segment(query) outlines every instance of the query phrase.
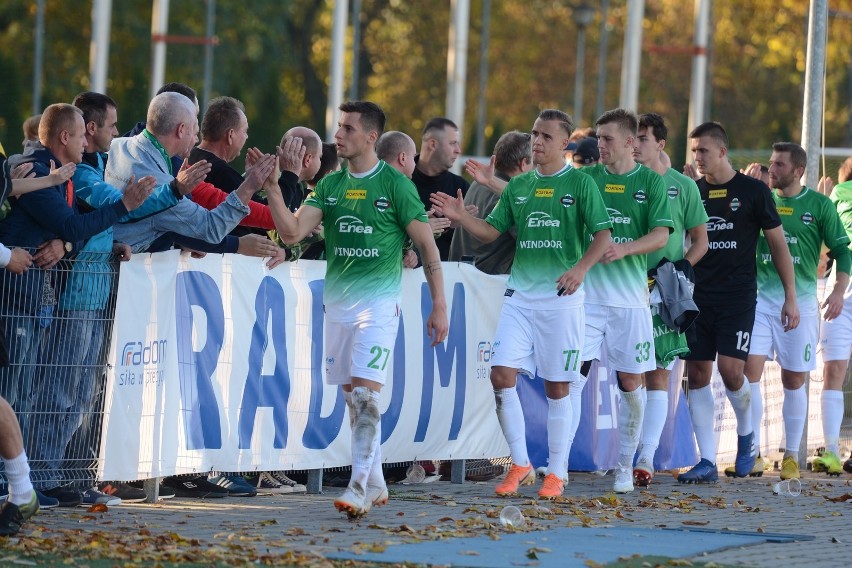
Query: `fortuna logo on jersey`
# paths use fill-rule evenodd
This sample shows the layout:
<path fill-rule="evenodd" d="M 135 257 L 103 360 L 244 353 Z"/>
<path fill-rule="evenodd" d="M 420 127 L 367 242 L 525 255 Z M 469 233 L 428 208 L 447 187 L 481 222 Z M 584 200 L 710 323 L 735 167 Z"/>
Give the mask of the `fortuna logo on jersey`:
<path fill-rule="evenodd" d="M 360 189 L 351 189 L 346 191 L 345 196 L 346 200 L 347 199 L 361 200 L 366 199 L 366 190 Z"/>
<path fill-rule="evenodd" d="M 552 227 L 560 227 L 560 221 L 552 218 L 549 214 L 542 212 L 532 212 L 527 218 L 527 226 L 531 228 Z"/>
<path fill-rule="evenodd" d="M 560 199 L 560 203 L 565 207 L 567 208 L 575 204 L 575 199 L 572 195 L 568 194 L 566 194 Z"/>
<path fill-rule="evenodd" d="M 633 196 L 635 200 L 639 203 L 644 203 L 647 199 L 647 195 L 645 191 L 643 190 L 637 190 L 639 191 L 635 192 Z"/>
<path fill-rule="evenodd" d="M 607 208 L 607 211 L 613 224 L 623 224 L 628 225 L 632 223 L 630 217 L 624 215 L 616 209 L 612 208 Z"/>
<path fill-rule="evenodd" d="M 381 197 L 375 200 L 374 204 L 378 211 L 383 213 L 390 207 L 390 203 L 388 199 L 384 197 Z"/>
<path fill-rule="evenodd" d="M 809 212 L 805 212 L 801 217 L 801 221 L 806 225 L 808 225 L 814 221 L 814 216 Z"/>
<path fill-rule="evenodd" d="M 707 230 L 709 232 L 715 231 L 730 230 L 734 228 L 734 223 L 726 221 L 723 217 L 713 217 L 709 218 L 706 224 Z"/>
<path fill-rule="evenodd" d="M 625 185 L 621 184 L 605 184 L 605 193 L 616 193 L 623 194 L 625 191 Z"/>
<path fill-rule="evenodd" d="M 338 229 L 339 233 L 346 233 L 369 234 L 373 234 L 373 227 L 368 225 L 364 225 L 362 221 L 355 216 L 347 215 L 348 216 L 343 216 L 338 219 Z"/>
<path fill-rule="evenodd" d="M 670 186 L 667 191 L 667 194 L 670 199 L 674 199 L 678 197 L 679 193 L 679 189 L 674 186 Z"/>
<path fill-rule="evenodd" d="M 535 197 L 540 198 L 552 198 L 553 196 L 554 190 L 550 188 L 539 188 L 541 189 L 536 189 L 535 193 Z"/>
<path fill-rule="evenodd" d="M 780 206 L 776 208 L 779 215 L 788 216 L 792 215 L 793 213 L 793 208 L 791 207 L 782 207 Z"/>

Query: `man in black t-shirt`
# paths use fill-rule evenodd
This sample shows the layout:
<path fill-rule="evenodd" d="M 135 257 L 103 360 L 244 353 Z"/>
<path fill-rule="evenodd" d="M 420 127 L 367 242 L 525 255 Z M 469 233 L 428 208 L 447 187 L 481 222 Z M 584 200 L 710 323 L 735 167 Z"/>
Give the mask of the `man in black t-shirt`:
<path fill-rule="evenodd" d="M 738 441 L 735 471 L 737 477 L 744 477 L 751 472 L 756 456 L 751 418 L 750 384 L 744 378 L 744 366 L 748 355 L 756 303 L 756 246 L 761 229 L 770 247 L 773 261 L 784 285 L 785 301 L 781 316 L 786 329 L 796 328 L 799 320 L 792 261 L 769 188 L 762 182 L 735 171 L 727 159 L 728 141 L 724 128 L 718 123 L 709 122 L 698 126 L 690 134 L 692 156 L 702 177 L 697 182 L 709 220 L 707 224 L 709 250 L 695 266 L 696 280 L 694 299 L 701 312 L 693 327 L 686 333 L 691 354 L 686 358 L 689 387 L 689 408 L 702 460 L 689 471 L 678 476 L 678 481 L 685 483 L 711 482 L 717 479 L 716 453 L 717 449 L 714 429 L 715 403 L 710 385 L 714 361 L 718 352 L 717 366 L 726 388 L 727 395 L 736 416 Z"/>
<path fill-rule="evenodd" d="M 411 178 L 427 211 L 432 208 L 430 197 L 432 193 L 442 192 L 455 197 L 459 188 L 465 196 L 469 185 L 462 177 L 449 171 L 460 154 L 460 138 L 457 125 L 448 118 L 438 117 L 429 120 L 423 130 L 421 152 L 415 159 L 416 165 Z M 451 228 L 444 231 L 441 236 L 436 238 L 441 260 L 448 260 L 450 246 L 454 230 Z"/>

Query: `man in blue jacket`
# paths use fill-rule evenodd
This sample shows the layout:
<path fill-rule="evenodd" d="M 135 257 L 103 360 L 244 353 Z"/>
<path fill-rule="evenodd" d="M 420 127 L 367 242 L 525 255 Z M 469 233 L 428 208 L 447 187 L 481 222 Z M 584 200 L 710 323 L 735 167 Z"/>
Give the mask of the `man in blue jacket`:
<path fill-rule="evenodd" d="M 27 431 L 28 403 L 31 397 L 35 364 L 44 329 L 51 324 L 56 300 L 62 293 L 63 284 L 52 269 L 66 254 L 79 252 L 89 238 L 112 226 L 118 219 L 139 206 L 150 195 L 152 183 L 130 184 L 119 201 L 83 214 L 76 205 L 73 180 L 61 184 L 23 195 L 12 201 L 12 207 L 7 218 L 0 226 L 0 242 L 36 251 L 33 257 L 36 267 L 21 275 L 3 274 L 0 283 L 0 308 L 4 315 L 3 324 L 8 343 L 11 366 L 0 370 L 0 395 L 7 399 L 19 414 L 23 431 Z M 82 112 L 74 106 L 60 103 L 46 108 L 39 127 L 39 139 L 46 148 L 32 154 L 33 171 L 37 177 L 49 175 L 51 162 L 62 164 L 80 163 L 87 144 Z"/>
<path fill-rule="evenodd" d="M 111 317 L 106 308 L 112 284 L 113 256 L 125 261 L 130 259 L 130 247 L 113 241 L 113 230 L 111 226 L 87 239 L 72 262 L 61 261 L 59 267 L 67 278 L 56 307 L 56 317 L 45 333 L 32 389 L 30 429 L 31 453 L 38 480 L 36 486 L 46 494 L 57 493 L 61 505 L 82 500 L 83 504 L 118 505 L 122 500 L 141 501 L 145 499 L 145 491 L 122 485 L 118 495 L 108 495 L 95 489 L 90 465 L 96 461 L 99 446 L 95 412 L 96 381 L 104 362 L 101 355 Z M 111 98 L 100 93 L 84 92 L 75 98 L 73 105 L 82 111 L 85 127 L 86 149 L 73 177 L 76 206 L 85 212 L 110 205 L 121 200 L 124 191 L 106 184 L 103 179 L 106 155 L 110 142 L 117 134 L 117 106 Z M 88 477 L 88 485 L 82 492 L 70 487 L 63 488 L 61 469 L 74 470 L 73 478 Z M 64 460 L 66 450 L 79 428 L 74 461 Z M 151 175 L 127 185 L 142 185 L 153 188 L 156 181 Z"/>

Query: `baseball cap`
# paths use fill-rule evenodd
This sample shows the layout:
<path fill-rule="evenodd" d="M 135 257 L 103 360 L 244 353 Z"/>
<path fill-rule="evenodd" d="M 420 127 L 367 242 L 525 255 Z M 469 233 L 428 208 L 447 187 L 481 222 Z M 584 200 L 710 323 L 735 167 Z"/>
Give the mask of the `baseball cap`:
<path fill-rule="evenodd" d="M 578 141 L 573 156 L 575 158 L 581 158 L 583 164 L 592 164 L 600 160 L 600 156 L 597 144 L 597 139 L 593 137 L 587 137 Z"/>

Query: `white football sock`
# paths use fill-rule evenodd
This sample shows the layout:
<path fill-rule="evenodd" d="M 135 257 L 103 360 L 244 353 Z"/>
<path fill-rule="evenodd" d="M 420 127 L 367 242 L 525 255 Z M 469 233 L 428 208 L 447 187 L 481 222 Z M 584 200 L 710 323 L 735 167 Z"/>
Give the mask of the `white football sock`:
<path fill-rule="evenodd" d="M 569 396 L 558 399 L 547 398 L 548 406 L 547 428 L 549 453 L 547 473 L 551 473 L 564 480 L 566 476 L 566 458 L 567 439 L 571 424 L 572 405 Z"/>
<path fill-rule="evenodd" d="M 843 392 L 839 390 L 823 390 L 821 399 L 823 428 L 826 450 L 839 455 L 839 436 L 844 413 L 844 399 Z"/>
<path fill-rule="evenodd" d="M 513 463 L 520 466 L 526 466 L 530 464 L 526 446 L 525 431 L 525 422 L 520 400 L 518 396 L 516 387 L 494 390 L 498 420 L 509 447 Z"/>
<path fill-rule="evenodd" d="M 750 384 L 745 377 L 741 388 L 735 391 L 730 390 L 726 388 L 727 397 L 731 405 L 737 420 L 736 430 L 738 436 L 743 436 L 747 435 L 753 431 L 751 415 L 751 389 Z"/>
<path fill-rule="evenodd" d="M 785 433 L 785 457 L 791 456 L 797 459 L 802 438 L 804 426 L 807 415 L 807 397 L 804 385 L 799 388 L 791 390 L 784 388 L 784 399 L 782 409 Z"/>
<path fill-rule="evenodd" d="M 714 429 L 715 409 L 715 402 L 711 386 L 688 390 L 688 404 L 691 418 L 701 458 L 706 459 L 712 463 L 716 464 L 717 443 Z"/>

